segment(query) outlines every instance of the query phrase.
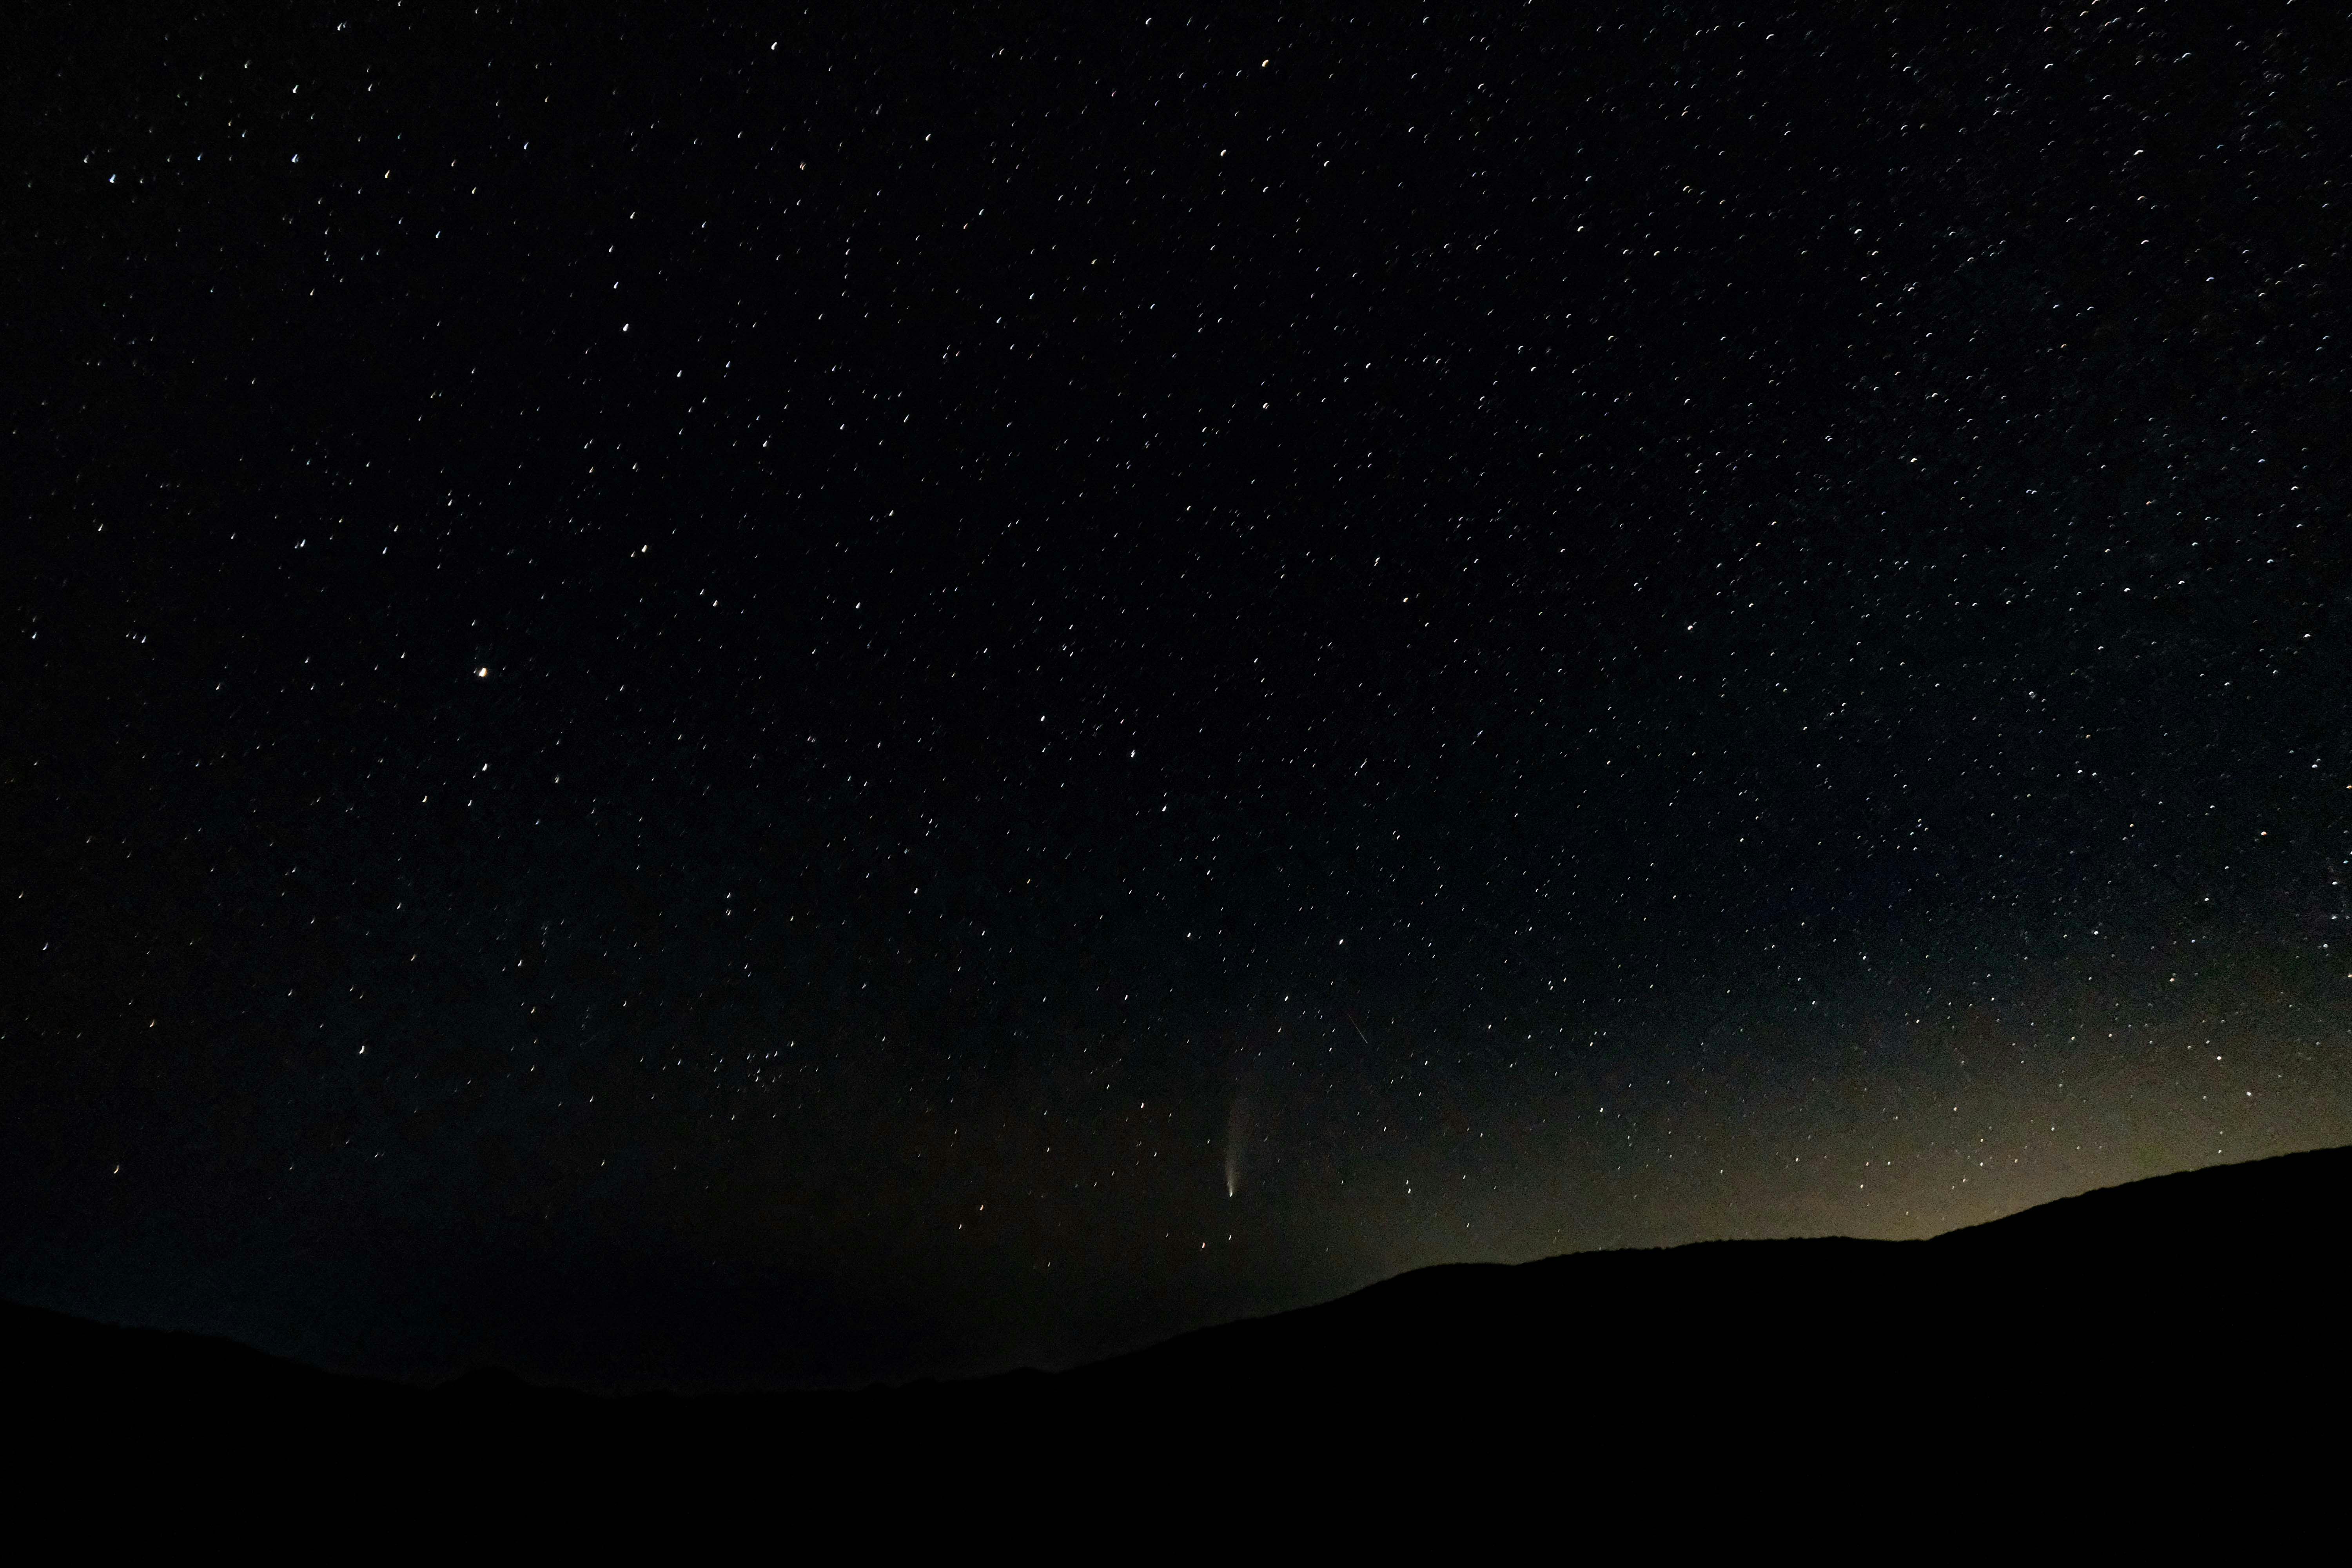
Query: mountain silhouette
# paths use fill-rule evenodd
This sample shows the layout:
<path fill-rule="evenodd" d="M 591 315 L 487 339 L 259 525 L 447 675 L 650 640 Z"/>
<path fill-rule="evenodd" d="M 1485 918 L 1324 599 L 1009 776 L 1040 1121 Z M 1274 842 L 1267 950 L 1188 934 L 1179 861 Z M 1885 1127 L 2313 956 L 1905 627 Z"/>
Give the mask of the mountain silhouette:
<path fill-rule="evenodd" d="M 641 1499 L 685 1488 L 780 1489 L 832 1500 L 964 1491 L 1003 1500 L 1040 1485 L 1101 1498 L 1202 1483 L 1297 1487 L 1345 1473 L 1357 1489 L 1380 1476 L 1579 1477 L 1580 1486 L 1657 1490 L 1677 1477 L 1740 1475 L 1755 1486 L 1876 1484 L 1985 1464 L 2072 1467 L 2135 1445 L 2180 1451 L 2228 1438 L 2237 1453 L 2307 1418 L 2338 1430 L 2345 1369 L 2343 1242 L 2352 1203 L 2352 1147 L 2185 1173 L 2104 1189 L 1920 1242 L 1807 1239 L 1716 1243 L 1416 1270 L 1326 1304 L 1203 1331 L 1079 1369 L 853 1392 L 604 1397 L 536 1387 L 490 1370 L 428 1390 L 316 1371 L 214 1338 L 95 1324 L 23 1306 L 0 1306 L 13 1422 L 120 1470 L 147 1467 L 217 1488 L 223 1468 L 300 1479 L 306 1498 L 359 1497 L 387 1476 L 437 1475 L 436 1498 L 570 1496 L 623 1483 Z"/>

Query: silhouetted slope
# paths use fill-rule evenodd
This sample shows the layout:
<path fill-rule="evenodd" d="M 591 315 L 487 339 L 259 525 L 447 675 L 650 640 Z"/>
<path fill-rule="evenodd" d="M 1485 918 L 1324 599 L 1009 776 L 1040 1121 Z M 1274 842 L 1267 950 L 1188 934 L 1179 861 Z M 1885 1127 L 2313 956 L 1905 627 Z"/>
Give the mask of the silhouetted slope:
<path fill-rule="evenodd" d="M 2105 1446 L 2222 1419 L 2252 1424 L 2330 1399 L 2343 1385 L 2342 1281 L 2345 1215 L 2352 1210 L 2352 1148 L 2174 1175 L 2083 1195 L 1922 1243 L 1823 1239 L 1724 1243 L 1420 1270 L 1315 1308 L 1204 1331 L 1078 1371 L 851 1394 L 604 1398 L 531 1388 L 499 1373 L 476 1374 L 431 1394 L 315 1372 L 215 1340 L 95 1325 L 22 1307 L 0 1309 L 12 1407 L 19 1422 L 125 1454 L 268 1453 L 313 1477 L 396 1463 L 434 1468 L 462 1486 L 578 1485 L 597 1475 L 793 1479 L 793 1485 L 1047 1474 L 1125 1485 L 1203 1465 L 1286 1474 L 1405 1453 L 1438 1465 L 1474 1451 L 1615 1474 L 1665 1464 L 1887 1466 L 1907 1457 Z"/>
<path fill-rule="evenodd" d="M 1416 1271 L 1319 1307 L 1202 1331 L 1066 1377 L 1093 1399 L 1236 1407 L 1276 1397 L 1375 1406 L 1383 1400 L 1475 1399 L 1505 1388 L 1612 1405 L 1630 1416 L 1661 1397 L 1723 1405 L 1743 1397 L 1874 1403 L 1906 1388 L 1961 1378 L 1979 1390 L 2038 1384 L 2129 1398 L 2155 1366 L 2178 1364 L 2184 1346 L 2229 1342 L 2246 1369 L 2291 1353 L 2308 1370 L 2340 1367 L 2344 1235 L 2352 1208 L 2352 1149 L 2335 1149 L 2177 1174 L 2083 1194 L 1920 1243 L 1870 1242 L 1839 1238 L 1702 1244 L 1668 1249 L 1570 1255 L 1515 1267 L 1461 1266 Z"/>
<path fill-rule="evenodd" d="M 374 1380 L 332 1374 L 212 1336 L 100 1324 L 39 1309 L 0 1301 L 0 1353 L 6 1356 L 5 1384 L 14 1401 L 49 1400 L 83 1406 L 94 1404 L 131 1409 L 226 1401 L 298 1402 L 332 1405 L 346 1402 L 411 1401 L 422 1396 L 415 1391 Z"/>

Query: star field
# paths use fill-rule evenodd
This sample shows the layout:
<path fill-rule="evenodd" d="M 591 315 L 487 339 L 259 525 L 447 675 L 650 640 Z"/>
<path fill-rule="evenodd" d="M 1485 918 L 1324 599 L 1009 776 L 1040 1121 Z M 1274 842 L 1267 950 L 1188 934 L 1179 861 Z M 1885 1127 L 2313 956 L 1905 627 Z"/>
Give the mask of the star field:
<path fill-rule="evenodd" d="M 2347 29 L 2321 6 L 2149 10 L 2116 3 L 2032 10 L 1498 6 L 1346 16 L 863 7 L 751 25 L 624 6 L 593 28 L 511 7 L 42 21 L 14 68 L 8 427 L 17 518 L 5 609 L 5 1207 L 0 1290 L 76 1310 L 222 1331 L 334 1364 L 434 1376 L 488 1359 L 583 1384 L 787 1384 L 1067 1360 L 1427 1264 L 1743 1235 L 1924 1236 L 2131 1176 L 2352 1140 L 2344 311 Z"/>

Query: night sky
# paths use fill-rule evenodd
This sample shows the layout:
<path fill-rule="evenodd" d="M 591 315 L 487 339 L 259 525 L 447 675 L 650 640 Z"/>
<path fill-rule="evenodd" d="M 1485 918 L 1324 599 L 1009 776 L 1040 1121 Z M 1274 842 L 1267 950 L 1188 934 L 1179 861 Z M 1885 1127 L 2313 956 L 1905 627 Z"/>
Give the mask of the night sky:
<path fill-rule="evenodd" d="M 339 1367 L 433 1379 L 486 1362 L 588 1386 L 786 1386 L 1068 1362 L 1430 1264 L 1739 1236 L 1920 1237 L 2134 1176 L 2352 1141 L 2352 411 L 2346 342 L 2352 26 L 2323 4 L 2133 6 L 1549 5 L 1321 13 L 881 4 L 716 22 L 673 6 L 38 8 L 4 52 L 5 559 L 0 576 L 0 1294 L 102 1318 L 214 1331 Z"/>

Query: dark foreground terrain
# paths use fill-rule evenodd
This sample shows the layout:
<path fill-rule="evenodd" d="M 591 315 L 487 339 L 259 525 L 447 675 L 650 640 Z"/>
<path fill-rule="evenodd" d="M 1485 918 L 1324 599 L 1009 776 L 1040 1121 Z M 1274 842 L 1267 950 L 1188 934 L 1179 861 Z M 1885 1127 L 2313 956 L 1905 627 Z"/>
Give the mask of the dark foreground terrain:
<path fill-rule="evenodd" d="M 94 1324 L 18 1306 L 3 1307 L 10 1425 L 47 1463 L 79 1478 L 175 1480 L 203 1498 L 267 1493 L 297 1509 L 340 1496 L 397 1517 L 457 1498 L 562 1514 L 686 1507 L 698 1517 L 784 1500 L 893 1530 L 954 1505 L 1036 1509 L 1058 1521 L 1122 1496 L 1195 1511 L 1277 1494 L 1301 1508 L 1322 1497 L 1359 1529 L 1385 1508 L 1429 1511 L 1434 1488 L 1469 1513 L 1574 1496 L 1580 1506 L 1649 1507 L 1699 1482 L 1736 1484 L 1755 1500 L 1796 1493 L 1884 1502 L 1889 1487 L 1926 1497 L 2063 1485 L 2079 1508 L 2085 1479 L 2137 1457 L 2181 1475 L 2256 1467 L 2284 1500 L 2342 1454 L 2346 1352 L 2343 1255 L 2352 1207 L 2352 1147 L 2190 1172 L 2092 1193 L 1921 1243 L 1819 1239 L 1716 1244 L 1416 1271 L 1322 1306 L 1218 1328 L 1076 1371 L 854 1393 L 598 1398 L 481 1373 L 431 1391 L 326 1374 L 217 1340 Z"/>

